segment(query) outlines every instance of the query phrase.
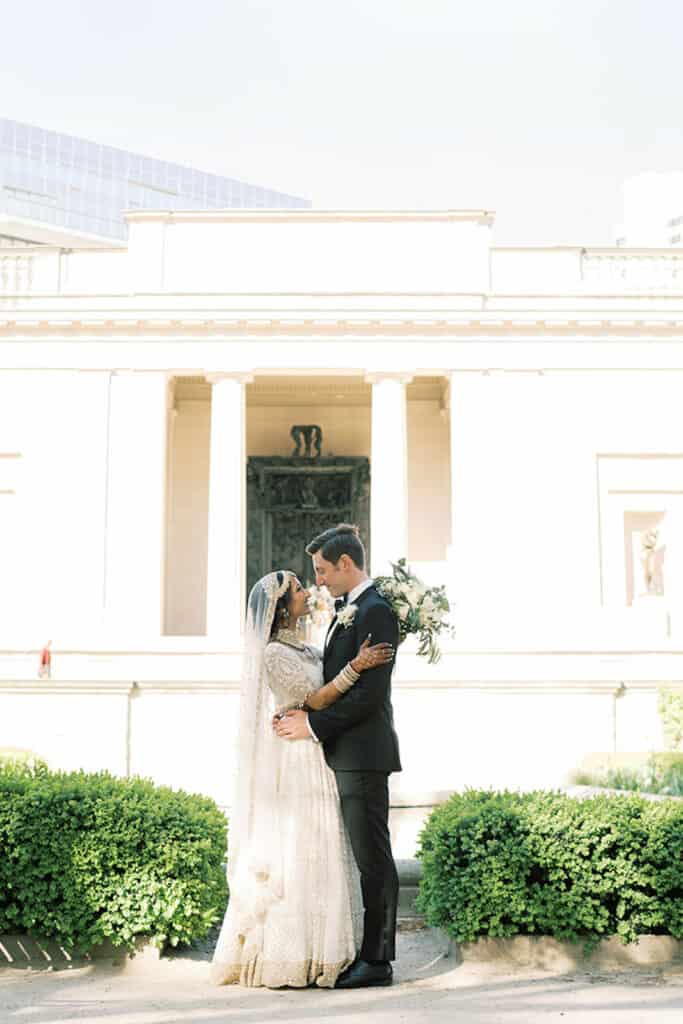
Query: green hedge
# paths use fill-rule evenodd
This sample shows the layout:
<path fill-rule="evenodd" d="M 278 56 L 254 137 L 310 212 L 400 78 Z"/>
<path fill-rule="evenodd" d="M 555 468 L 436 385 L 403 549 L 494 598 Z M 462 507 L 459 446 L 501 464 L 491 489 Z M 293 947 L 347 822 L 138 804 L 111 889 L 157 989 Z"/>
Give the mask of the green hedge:
<path fill-rule="evenodd" d="M 106 773 L 50 773 L 43 764 L 34 767 L 0 763 L 0 932 L 30 932 L 55 939 L 85 952 L 108 937 L 116 945 L 133 948 L 136 936 L 150 936 L 158 946 L 188 942 L 204 936 L 223 912 L 227 898 L 224 867 L 227 821 L 212 799 L 159 787 L 144 779 L 119 780 Z"/>
<path fill-rule="evenodd" d="M 441 927 L 458 942 L 471 942 L 483 936 L 500 937 L 541 934 L 564 940 L 583 941 L 589 947 L 605 937 L 618 934 L 624 943 L 635 941 L 640 934 L 656 933 L 683 938 L 683 801 L 649 801 L 637 796 L 600 796 L 582 801 L 558 793 L 536 792 L 528 794 L 469 791 L 455 796 L 432 812 L 420 837 L 418 854 L 424 866 L 418 905 L 430 925 Z"/>
<path fill-rule="evenodd" d="M 683 753 L 673 752 L 664 753 L 637 753 L 610 755 L 595 755 L 585 758 L 581 768 L 573 774 L 572 781 L 578 784 L 645 793 L 675 796 L 683 796 Z"/>
<path fill-rule="evenodd" d="M 658 692 L 658 709 L 662 724 L 667 748 L 672 751 L 683 751 L 683 691 L 681 687 L 666 686 L 660 688 Z"/>

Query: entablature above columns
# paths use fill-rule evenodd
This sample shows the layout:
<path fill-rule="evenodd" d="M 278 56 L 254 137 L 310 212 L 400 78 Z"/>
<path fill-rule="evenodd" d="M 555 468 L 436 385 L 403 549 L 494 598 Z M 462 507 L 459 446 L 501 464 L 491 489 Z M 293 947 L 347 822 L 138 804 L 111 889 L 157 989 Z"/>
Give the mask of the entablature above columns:
<path fill-rule="evenodd" d="M 680 308 L 667 313 L 636 315 L 632 312 L 608 315 L 594 313 L 581 316 L 574 311 L 560 311 L 555 315 L 526 315 L 516 312 L 512 315 L 474 313 L 468 316 L 444 316 L 282 317 L 256 316 L 227 318 L 208 315 L 188 318 L 104 315 L 100 317 L 25 315 L 3 316 L 0 309 L 0 342 L 17 338 L 41 338 L 58 341 L 71 337 L 94 342 L 143 338 L 152 341 L 209 338 L 219 340 L 271 338 L 322 340 L 329 338 L 350 338 L 407 341 L 424 338 L 447 340 L 507 339 L 517 341 L 529 338 L 590 340 L 595 339 L 683 338 L 683 302 Z"/>
<path fill-rule="evenodd" d="M 683 371 L 683 326 L 666 334 L 605 336 L 595 332 L 591 336 L 514 334 L 506 336 L 490 333 L 435 336 L 425 331 L 407 335 L 368 336 L 349 333 L 333 341 L 322 335 L 301 335 L 281 336 L 186 334 L 182 336 L 129 334 L 47 336 L 39 332 L 0 339 L 0 370 L 71 371 L 162 371 L 171 376 L 202 376 L 216 373 L 281 376 L 329 375 L 338 377 L 400 372 L 414 377 L 442 375 L 458 369 L 463 372 L 516 371 L 574 372 L 579 371 Z"/>

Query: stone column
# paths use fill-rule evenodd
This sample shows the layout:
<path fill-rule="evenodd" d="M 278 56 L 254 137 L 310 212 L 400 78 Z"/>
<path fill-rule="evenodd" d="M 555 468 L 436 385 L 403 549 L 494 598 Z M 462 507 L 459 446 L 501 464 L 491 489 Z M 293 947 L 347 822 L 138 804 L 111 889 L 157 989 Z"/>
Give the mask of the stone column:
<path fill-rule="evenodd" d="M 513 496 L 497 492 L 498 481 L 488 468 L 490 448 L 496 446 L 496 435 L 500 428 L 496 414 L 497 402 L 501 381 L 498 376 L 464 370 L 449 371 L 450 382 L 448 403 L 450 422 L 451 538 L 448 550 L 448 596 L 457 606 L 460 623 L 471 606 L 479 607 L 477 603 L 484 597 L 483 608 L 488 609 L 491 602 L 491 574 L 488 568 L 482 571 L 486 556 L 487 543 L 498 528 L 495 518 L 504 501 L 511 501 Z M 486 410 L 485 420 L 482 424 L 482 410 Z"/>
<path fill-rule="evenodd" d="M 221 373 L 207 374 L 207 379 L 212 385 L 210 451 L 207 606 L 207 634 L 224 644 L 239 646 L 245 612 L 246 510 L 246 384 L 253 379 L 248 373 Z"/>
<path fill-rule="evenodd" d="M 110 379 L 106 482 L 104 604 L 105 623 L 109 631 L 141 638 L 160 637 L 163 626 L 163 606 L 165 545 L 168 376 L 166 372 L 120 371 L 112 374 Z"/>
<path fill-rule="evenodd" d="M 406 385 L 412 378 L 406 373 L 374 372 L 365 378 L 372 386 L 371 485 L 371 573 L 373 576 L 390 573 L 390 562 L 408 556 L 408 502 Z"/>

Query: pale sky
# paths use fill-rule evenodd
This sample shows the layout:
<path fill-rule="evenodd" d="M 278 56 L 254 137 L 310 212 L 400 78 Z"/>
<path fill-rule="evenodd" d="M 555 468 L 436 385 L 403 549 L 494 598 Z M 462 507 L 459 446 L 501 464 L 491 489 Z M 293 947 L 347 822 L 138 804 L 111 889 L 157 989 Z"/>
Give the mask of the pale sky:
<path fill-rule="evenodd" d="M 22 5 L 5 0 L 3 4 L 0 115 L 309 197 L 318 208 L 482 208 L 495 210 L 497 243 L 611 244 L 620 215 L 622 179 L 645 170 L 683 170 L 683 0 L 192 0 L 36 0 Z"/>

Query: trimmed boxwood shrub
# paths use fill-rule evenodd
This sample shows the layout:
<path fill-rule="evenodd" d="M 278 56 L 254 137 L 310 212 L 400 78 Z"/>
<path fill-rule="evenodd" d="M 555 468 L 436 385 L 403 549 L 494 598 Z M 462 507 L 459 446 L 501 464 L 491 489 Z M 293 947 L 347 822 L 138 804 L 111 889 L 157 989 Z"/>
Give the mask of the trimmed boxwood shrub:
<path fill-rule="evenodd" d="M 54 939 L 85 952 L 107 938 L 115 945 L 133 948 L 136 936 L 148 936 L 158 945 L 184 943 L 204 936 L 224 911 L 227 896 L 224 866 L 228 826 L 223 814 L 211 799 L 157 786 L 144 778 L 118 779 L 106 773 L 51 773 L 44 765 L 26 766 L 0 763 L 0 932 L 31 932 Z"/>
<path fill-rule="evenodd" d="M 465 791 L 434 810 L 420 836 L 418 854 L 424 869 L 417 905 L 430 925 L 440 927 L 458 942 L 471 942 L 483 936 L 500 937 L 540 934 L 591 945 L 608 936 L 619 935 L 625 944 L 644 934 L 667 934 L 683 939 L 683 801 L 649 801 L 637 796 L 602 796 L 581 800 L 550 792 L 528 793 Z"/>
<path fill-rule="evenodd" d="M 683 752 L 660 752 L 647 754 L 642 753 L 596 754 L 587 756 L 579 769 L 574 773 L 571 780 L 577 784 L 602 787 L 637 792 L 675 796 L 683 796 Z"/>

